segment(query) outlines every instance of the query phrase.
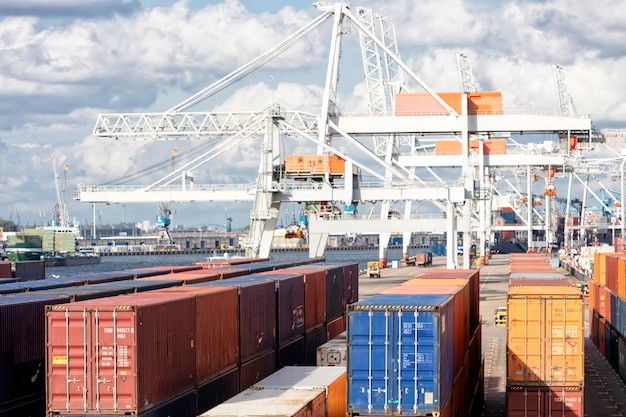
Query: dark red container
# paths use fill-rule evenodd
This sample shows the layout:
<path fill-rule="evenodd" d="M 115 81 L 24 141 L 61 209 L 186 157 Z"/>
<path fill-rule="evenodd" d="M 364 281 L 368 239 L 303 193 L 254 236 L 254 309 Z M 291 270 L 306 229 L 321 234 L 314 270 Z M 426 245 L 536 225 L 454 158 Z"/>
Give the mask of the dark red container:
<path fill-rule="evenodd" d="M 195 351 L 196 355 L 196 377 L 198 385 L 237 366 L 239 362 L 239 299 L 237 287 L 215 287 L 183 286 L 154 291 L 160 293 L 180 293 L 196 296 L 196 327 L 195 331 L 196 339 Z"/>
<path fill-rule="evenodd" d="M 21 297 L 0 297 L 0 410 L 11 404 L 15 404 L 23 402 L 30 398 L 39 396 L 43 399 L 45 388 L 45 306 L 67 302 L 69 300 L 56 297 L 45 297 L 32 295 Z"/>
<path fill-rule="evenodd" d="M 22 281 L 32 281 L 41 280 L 45 279 L 45 265 L 44 261 L 40 260 L 34 261 L 24 261 L 14 262 L 14 277 L 18 278 Z"/>
<path fill-rule="evenodd" d="M 193 285 L 194 286 L 225 287 L 237 287 L 239 292 L 240 356 L 240 362 L 246 362 L 269 351 L 276 351 L 276 314 L 277 308 L 276 293 L 274 282 L 266 280 L 262 275 L 251 275 L 223 280 L 207 282 Z"/>
<path fill-rule="evenodd" d="M 216 280 L 220 280 L 220 275 L 216 273 L 201 269 L 196 271 L 188 271 L 177 273 L 170 273 L 163 275 L 157 275 L 138 279 L 142 280 L 169 280 L 177 283 L 175 285 L 188 285 Z"/>
<path fill-rule="evenodd" d="M 303 274 L 277 274 L 272 271 L 259 274 L 261 277 L 274 283 L 276 291 L 277 307 L 277 344 L 282 345 L 296 338 L 303 336 L 305 328 L 304 324 L 305 286 Z"/>
<path fill-rule="evenodd" d="M 536 416 L 565 417 L 584 417 L 584 412 L 583 402 L 585 392 L 581 389 L 574 390 L 569 387 L 509 387 L 506 394 L 507 402 L 507 417 Z"/>
<path fill-rule="evenodd" d="M 0 261 L 0 280 L 6 278 L 12 278 L 12 271 L 11 262 L 7 261 Z"/>
<path fill-rule="evenodd" d="M 244 276 L 250 273 L 249 269 L 244 266 L 240 266 L 236 267 L 228 267 L 218 268 L 213 271 L 220 274 L 220 279 L 229 279 Z"/>
<path fill-rule="evenodd" d="M 184 294 L 158 294 L 139 293 L 47 307 L 46 350 L 46 390 L 47 412 L 68 415 L 114 415 L 137 414 L 147 411 L 193 389 L 196 381 L 195 327 L 196 297 Z"/>
<path fill-rule="evenodd" d="M 92 273 L 78 276 L 83 282 L 86 285 L 127 280 L 134 279 L 134 274 L 128 271 L 113 271 L 109 272 L 104 272 Z"/>
<path fill-rule="evenodd" d="M 310 268 L 307 266 L 300 266 L 283 269 L 275 270 L 274 273 L 279 274 L 302 274 L 304 278 L 305 296 L 304 321 L 305 333 L 324 324 L 326 320 L 326 271 L 318 268 Z"/>
<path fill-rule="evenodd" d="M 255 384 L 273 373 L 277 371 L 277 355 L 275 351 L 270 351 L 260 356 L 241 364 L 240 369 L 240 392 Z"/>
<path fill-rule="evenodd" d="M 237 367 L 221 375 L 217 376 L 206 382 L 199 385 L 197 389 L 198 401 L 198 415 L 212 408 L 238 394 L 239 393 L 240 375 L 240 371 L 238 367 Z"/>
<path fill-rule="evenodd" d="M 358 274 L 359 276 L 358 262 L 354 263 L 347 263 L 343 265 L 344 285 L 344 313 L 346 310 L 345 306 L 353 303 L 358 301 Z"/>
<path fill-rule="evenodd" d="M 341 316 L 345 313 L 344 282 L 344 273 L 342 264 L 330 263 L 323 263 L 311 264 L 311 268 L 318 268 L 326 270 L 326 321 L 329 322 Z"/>

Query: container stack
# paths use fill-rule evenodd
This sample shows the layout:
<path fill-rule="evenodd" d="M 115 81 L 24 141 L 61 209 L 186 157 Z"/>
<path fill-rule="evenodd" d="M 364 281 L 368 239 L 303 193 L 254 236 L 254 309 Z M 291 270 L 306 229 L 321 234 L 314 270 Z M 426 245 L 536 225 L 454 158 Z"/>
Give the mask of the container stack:
<path fill-rule="evenodd" d="M 36 358 L 45 357 L 45 406 L 47 414 L 70 415 L 144 416 L 161 415 L 197 415 L 237 395 L 285 366 L 315 364 L 316 348 L 326 342 L 327 333 L 340 334 L 345 328 L 345 307 L 358 297 L 358 262 L 306 264 L 295 266 L 250 264 L 229 278 L 217 268 L 199 275 L 199 271 L 180 268 L 177 274 L 170 267 L 148 271 L 161 280 L 138 278 L 108 283 L 75 286 L 60 291 L 77 296 L 67 296 L 57 305 L 46 302 L 46 329 L 37 333 L 41 340 L 32 339 L 41 348 Z M 325 404 L 328 392 L 299 398 L 300 391 L 280 393 L 280 399 L 304 400 L 303 407 Z M 151 285 L 151 290 L 138 292 L 126 281 Z M 17 330 L 22 323 L 16 323 L 9 328 Z M 7 346 L 12 351 L 14 342 L 10 340 Z M 80 287 L 91 291 L 82 295 Z M 339 370 L 320 371 L 334 374 Z M 343 387 L 345 412 L 345 381 Z"/>
<path fill-rule="evenodd" d="M 589 284 L 589 302 L 590 338 L 625 383 L 626 381 L 626 253 L 620 252 L 616 253 L 595 253 L 594 258 L 594 278 Z"/>
<path fill-rule="evenodd" d="M 481 349 L 481 332 L 478 301 L 479 270 L 432 270 L 420 277 L 409 280 L 380 294 L 348 306 L 348 413 L 355 415 L 464 416 L 479 415 L 484 391 Z"/>
<path fill-rule="evenodd" d="M 584 395 L 584 300 L 581 291 L 563 275 L 558 273 L 541 254 L 512 254 L 507 305 L 507 416 L 545 415 L 567 417 L 582 417 L 584 413 L 583 403 Z"/>

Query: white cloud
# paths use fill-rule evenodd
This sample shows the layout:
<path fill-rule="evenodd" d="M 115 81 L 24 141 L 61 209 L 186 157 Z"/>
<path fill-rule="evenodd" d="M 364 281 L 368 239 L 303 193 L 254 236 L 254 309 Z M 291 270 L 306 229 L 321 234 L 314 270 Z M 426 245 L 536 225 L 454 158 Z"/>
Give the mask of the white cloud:
<path fill-rule="evenodd" d="M 272 3 L 272 12 L 249 11 L 244 2 L 214 0 L 198 9 L 191 1 L 159 1 L 160 7 L 142 8 L 138 1 L 106 0 L 87 2 L 75 0 L 6 0 L 0 6 L 0 43 L 0 174 L 3 178 L 2 205 L 19 208 L 23 218 L 38 219 L 38 212 L 49 211 L 55 197 L 49 158 L 52 153 L 70 164 L 68 184 L 99 184 L 120 178 L 159 161 L 167 161 L 172 146 L 185 150 L 198 144 L 107 140 L 90 136 L 99 112 L 164 111 L 279 43 L 319 14 L 311 4 Z M 414 72 L 436 91 L 454 91 L 459 85 L 454 52 L 463 51 L 470 57 L 477 82 L 482 89 L 501 90 L 506 109 L 557 110 L 557 104 L 551 64 L 564 66 L 569 87 L 578 111 L 590 113 L 599 127 L 621 127 L 626 109 L 622 96 L 626 83 L 622 73 L 626 63 L 625 28 L 619 3 L 606 0 L 572 3 L 564 0 L 512 2 L 492 0 L 473 4 L 455 1 L 370 0 L 351 6 L 353 13 L 360 4 L 386 16 L 395 26 L 401 56 Z M 309 35 L 264 68 L 197 107 L 225 110 L 263 110 L 274 100 L 287 109 L 317 113 L 320 109 L 329 43 L 329 20 L 322 29 Z M 358 43 L 354 25 L 344 26 L 350 37 L 343 42 L 339 97 L 341 109 L 347 112 L 367 112 L 367 102 L 360 54 L 354 50 Z M 214 182 L 244 181 L 246 175 L 257 171 L 258 149 L 250 147 L 235 151 L 239 169 L 233 172 L 231 160 L 222 159 L 211 165 L 204 176 Z M 129 219 L 134 208 L 127 207 Z"/>

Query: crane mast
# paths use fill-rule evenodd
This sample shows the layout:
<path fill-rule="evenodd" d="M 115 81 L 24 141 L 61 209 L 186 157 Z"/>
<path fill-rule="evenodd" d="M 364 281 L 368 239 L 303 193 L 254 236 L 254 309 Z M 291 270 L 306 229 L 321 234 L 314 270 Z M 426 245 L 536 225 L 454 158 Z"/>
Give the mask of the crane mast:
<path fill-rule="evenodd" d="M 65 194 L 67 178 L 67 173 L 69 169 L 69 164 L 64 164 L 63 178 L 58 175 L 56 164 L 56 157 L 54 154 L 52 157 L 57 202 L 53 209 L 52 220 L 52 226 L 68 227 L 71 226 L 69 216 L 69 211 L 68 211 L 65 199 Z"/>

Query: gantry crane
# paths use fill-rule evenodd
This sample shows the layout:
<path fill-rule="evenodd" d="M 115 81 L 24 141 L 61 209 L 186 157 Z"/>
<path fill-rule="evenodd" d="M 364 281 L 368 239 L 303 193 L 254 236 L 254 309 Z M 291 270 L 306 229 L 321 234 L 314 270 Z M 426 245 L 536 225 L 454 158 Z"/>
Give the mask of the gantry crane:
<path fill-rule="evenodd" d="M 445 208 L 446 215 L 425 220 L 409 218 L 395 219 L 384 218 L 364 220 L 336 218 L 332 220 L 311 215 L 308 222 L 310 256 L 322 256 L 329 234 L 340 230 L 349 233 L 371 233 L 447 231 L 449 236 L 456 236 L 458 212 L 463 232 L 469 232 L 474 185 L 473 171 L 480 166 L 518 167 L 519 155 L 486 155 L 470 151 L 470 135 L 504 132 L 532 132 L 536 133 L 575 132 L 583 134 L 591 129 L 589 117 L 536 114 L 481 114 L 469 111 L 469 97 L 461 91 L 454 107 L 426 84 L 401 60 L 391 41 L 382 39 L 344 4 L 319 2 L 315 4 L 321 15 L 273 48 L 164 113 L 120 114 L 100 114 L 93 132 L 95 136 L 122 139 L 174 139 L 201 138 L 215 145 L 150 186 L 97 186 L 79 185 L 76 197 L 83 202 L 243 201 L 252 203 L 250 234 L 245 242 L 247 256 L 268 257 L 281 202 L 320 202 L 432 201 Z M 332 22 L 328 64 L 319 114 L 286 110 L 276 103 L 263 110 L 245 112 L 193 112 L 190 108 L 260 67 L 326 21 Z M 342 38 L 350 33 L 344 27 L 348 20 L 371 44 L 370 49 L 389 60 L 388 68 L 394 68 L 415 85 L 433 111 L 400 113 L 397 108 L 367 116 L 353 115 L 341 110 L 338 101 L 338 85 Z M 259 169 L 255 183 L 202 185 L 194 182 L 188 173 L 233 149 L 261 137 Z M 344 172 L 334 181 L 294 181 L 282 169 L 284 157 L 281 153 L 281 141 L 285 138 L 304 141 L 314 147 L 317 155 L 335 155 L 345 163 Z M 434 154 L 432 145 L 443 137 L 459 142 L 460 152 L 452 154 Z M 524 160 L 530 165 L 564 164 L 562 155 L 542 155 Z M 458 177 L 444 179 L 441 169 L 458 173 Z M 415 174 L 415 169 L 423 170 L 435 179 L 429 180 Z M 372 149 L 366 145 L 366 139 L 378 138 Z M 453 247 L 448 251 L 449 261 L 456 253 Z M 363 175 L 369 175 L 368 181 L 362 181 Z M 394 90 L 395 101 L 400 93 Z"/>

